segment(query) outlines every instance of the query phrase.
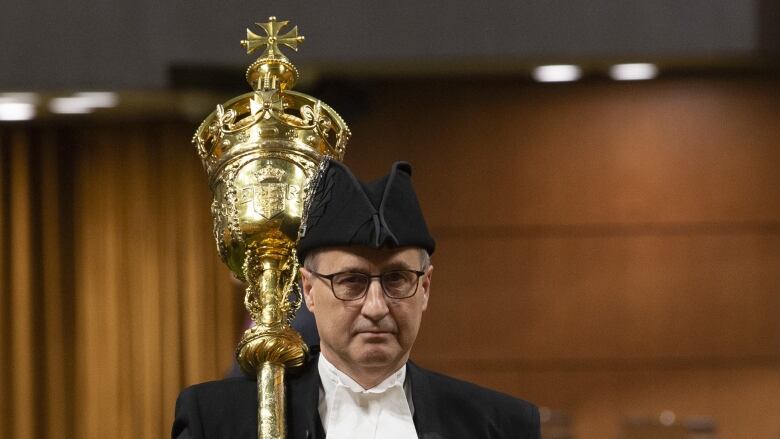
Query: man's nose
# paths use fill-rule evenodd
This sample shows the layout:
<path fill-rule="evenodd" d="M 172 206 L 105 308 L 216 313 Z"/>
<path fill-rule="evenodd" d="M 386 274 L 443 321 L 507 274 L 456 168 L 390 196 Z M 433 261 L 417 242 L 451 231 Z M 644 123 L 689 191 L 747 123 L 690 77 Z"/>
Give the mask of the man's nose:
<path fill-rule="evenodd" d="M 370 282 L 361 311 L 364 316 L 374 321 L 381 320 L 389 311 L 386 301 L 384 292 L 382 288 L 380 280 L 377 278 L 373 278 Z"/>

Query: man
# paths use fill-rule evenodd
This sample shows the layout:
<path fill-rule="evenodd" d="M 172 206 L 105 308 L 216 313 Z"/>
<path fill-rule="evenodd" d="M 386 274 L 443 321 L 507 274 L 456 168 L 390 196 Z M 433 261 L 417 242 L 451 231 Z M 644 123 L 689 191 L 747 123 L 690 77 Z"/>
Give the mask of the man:
<path fill-rule="evenodd" d="M 320 337 L 320 353 L 314 355 L 299 374 L 289 376 L 286 385 L 288 439 L 317 438 L 418 438 L 426 439 L 491 438 L 538 439 L 540 435 L 538 410 L 530 403 L 423 369 L 408 360 L 419 329 L 423 313 L 427 309 L 433 269 L 429 257 L 436 247 L 426 225 L 411 183 L 411 166 L 401 162 L 394 164 L 388 176 L 368 184 L 359 182 L 343 164 L 333 161 L 328 163 L 308 211 L 306 227 L 298 248 L 298 257 L 304 261 L 301 276 L 305 302 L 315 317 Z M 241 378 L 197 385 L 184 390 L 178 399 L 173 438 L 256 438 L 256 386 L 254 381 Z"/>

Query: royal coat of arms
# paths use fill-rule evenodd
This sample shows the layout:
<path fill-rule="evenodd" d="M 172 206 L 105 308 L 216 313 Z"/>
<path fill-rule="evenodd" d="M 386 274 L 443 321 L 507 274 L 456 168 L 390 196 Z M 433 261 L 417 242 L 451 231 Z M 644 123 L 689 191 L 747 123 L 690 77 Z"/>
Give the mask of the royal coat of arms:
<path fill-rule="evenodd" d="M 281 213 L 285 208 L 285 203 L 288 197 L 289 187 L 288 183 L 284 182 L 284 178 L 286 174 L 284 170 L 267 165 L 252 174 L 256 177 L 252 190 L 252 202 L 254 211 L 258 214 L 267 219 L 271 219 Z"/>

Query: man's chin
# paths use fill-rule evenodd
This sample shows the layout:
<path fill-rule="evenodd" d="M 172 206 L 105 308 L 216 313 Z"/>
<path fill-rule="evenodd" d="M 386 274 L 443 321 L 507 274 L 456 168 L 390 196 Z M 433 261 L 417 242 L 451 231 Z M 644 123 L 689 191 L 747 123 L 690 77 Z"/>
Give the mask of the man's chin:
<path fill-rule="evenodd" d="M 364 367 L 385 367 L 393 365 L 399 361 L 399 352 L 389 346 L 375 343 L 370 343 L 361 347 L 360 351 L 356 358 Z"/>

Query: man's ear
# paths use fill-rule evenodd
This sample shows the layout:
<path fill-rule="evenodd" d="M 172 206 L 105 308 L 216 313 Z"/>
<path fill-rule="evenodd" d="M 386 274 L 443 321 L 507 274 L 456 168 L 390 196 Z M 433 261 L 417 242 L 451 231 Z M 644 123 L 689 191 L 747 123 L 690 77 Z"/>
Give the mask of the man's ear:
<path fill-rule="evenodd" d="M 314 305 L 315 307 L 313 296 L 311 292 L 312 286 L 312 276 L 311 272 L 304 267 L 301 267 L 299 271 L 300 271 L 301 283 L 303 298 L 305 302 L 307 307 L 310 311 L 314 312 Z"/>
<path fill-rule="evenodd" d="M 430 293 L 431 283 L 432 279 L 433 265 L 430 265 L 425 271 L 422 277 L 421 284 L 423 296 L 422 303 L 422 311 L 426 311 Z"/>

